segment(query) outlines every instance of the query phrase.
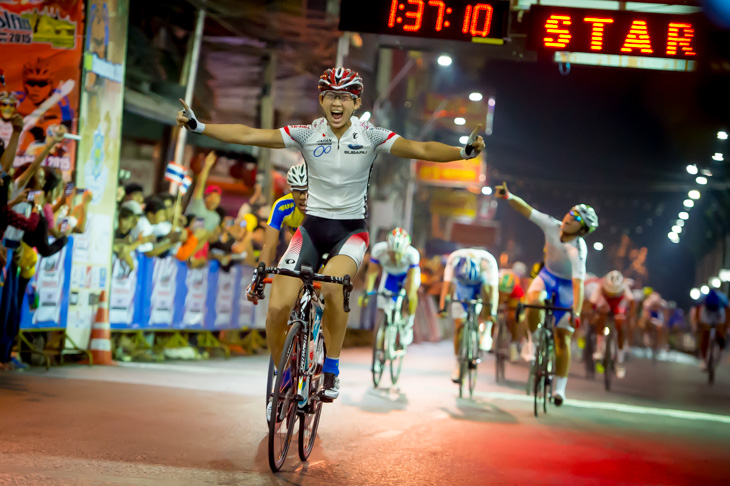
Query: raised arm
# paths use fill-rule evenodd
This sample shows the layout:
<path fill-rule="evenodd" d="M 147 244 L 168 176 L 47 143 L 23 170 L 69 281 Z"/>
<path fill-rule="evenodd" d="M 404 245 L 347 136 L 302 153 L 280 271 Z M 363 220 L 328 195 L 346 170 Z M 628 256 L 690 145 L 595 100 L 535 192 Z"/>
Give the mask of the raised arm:
<path fill-rule="evenodd" d="M 20 136 L 22 132 L 24 124 L 23 117 L 17 113 L 11 118 L 12 128 L 12 133 L 5 150 L 0 159 L 0 165 L 4 172 L 8 173 L 12 167 L 16 154 Z"/>
<path fill-rule="evenodd" d="M 210 151 L 207 155 L 205 159 L 204 166 L 201 171 L 198 177 L 193 195 L 193 199 L 202 199 L 204 195 L 204 191 L 206 186 L 209 173 L 212 168 L 215 164 L 217 159 L 217 155 L 214 151 Z"/>
<path fill-rule="evenodd" d="M 30 167 L 16 180 L 16 187 L 25 187 L 30 179 L 32 177 L 33 177 L 38 169 L 48 156 L 55 145 L 63 141 L 66 131 L 66 127 L 60 124 L 55 130 L 53 136 L 48 140 L 41 153 L 38 154 Z"/>
<path fill-rule="evenodd" d="M 509 191 L 505 182 L 501 185 L 497 186 L 495 192 L 496 197 L 499 197 L 508 201 L 511 207 L 512 207 L 525 217 L 529 219 L 534 209 L 522 199 L 509 192 Z"/>
<path fill-rule="evenodd" d="M 427 142 L 421 142 L 410 140 L 400 137 L 394 141 L 390 154 L 403 158 L 423 160 L 432 162 L 443 163 L 472 158 L 476 157 L 484 148 L 484 142 L 482 137 L 477 135 L 481 125 L 479 125 L 472 133 L 466 147 L 459 147 L 451 146 L 438 142 L 431 141 Z"/>
<path fill-rule="evenodd" d="M 231 143 L 269 148 L 285 148 L 284 141 L 280 132 L 278 129 L 258 129 L 239 124 L 205 124 L 199 121 L 184 100 L 180 99 L 183 109 L 177 113 L 177 121 L 178 125 L 196 133 L 203 134 L 207 136 L 227 143 Z"/>

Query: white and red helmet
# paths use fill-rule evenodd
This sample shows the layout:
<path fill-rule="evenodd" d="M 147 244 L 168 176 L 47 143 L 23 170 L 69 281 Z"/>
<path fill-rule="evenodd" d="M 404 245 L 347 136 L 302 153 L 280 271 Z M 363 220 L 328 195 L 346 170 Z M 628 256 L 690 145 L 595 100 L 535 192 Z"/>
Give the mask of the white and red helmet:
<path fill-rule="evenodd" d="M 354 98 L 359 98 L 363 90 L 362 80 L 358 73 L 346 68 L 340 67 L 327 69 L 321 77 L 320 75 L 319 86 L 320 94 L 330 91 L 344 91 L 349 92 Z"/>
<path fill-rule="evenodd" d="M 411 238 L 407 231 L 402 228 L 398 227 L 393 230 L 387 237 L 387 242 L 388 250 L 393 252 L 397 254 L 404 254 L 410 245 L 411 241 Z"/>

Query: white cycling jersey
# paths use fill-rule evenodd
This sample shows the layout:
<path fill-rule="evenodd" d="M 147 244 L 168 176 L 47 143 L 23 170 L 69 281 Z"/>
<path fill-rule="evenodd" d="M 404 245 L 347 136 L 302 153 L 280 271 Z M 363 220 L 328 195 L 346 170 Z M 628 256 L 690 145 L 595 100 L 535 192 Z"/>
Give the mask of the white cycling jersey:
<path fill-rule="evenodd" d="M 568 280 L 575 279 L 584 280 L 586 275 L 587 246 L 583 238 L 579 237 L 567 242 L 560 242 L 560 231 L 561 221 L 543 213 L 533 209 L 529 219 L 543 230 L 545 237 L 545 269 L 557 277 Z"/>
<path fill-rule="evenodd" d="M 379 265 L 383 270 L 383 272 L 389 275 L 399 276 L 407 273 L 412 268 L 418 268 L 420 261 L 420 254 L 413 246 L 409 246 L 404 255 L 403 259 L 398 262 L 392 261 L 388 253 L 388 249 L 387 242 L 379 242 L 372 247 L 370 261 Z"/>
<path fill-rule="evenodd" d="M 473 249 L 468 248 L 454 251 L 448 258 L 444 271 L 444 282 L 451 282 L 453 279 L 456 265 L 461 257 L 467 257 L 475 258 L 481 262 L 481 285 L 498 286 L 499 280 L 499 268 L 496 259 L 492 254 L 485 250 Z"/>
<path fill-rule="evenodd" d="M 346 220 L 363 219 L 367 213 L 367 192 L 374 159 L 381 153 L 389 153 L 398 135 L 384 128 L 376 127 L 352 115 L 351 125 L 338 141 L 325 118 L 316 119 L 309 125 L 297 125 L 287 126 L 280 129 L 286 147 L 299 148 L 306 163 L 308 182 L 307 215 L 331 219 Z"/>

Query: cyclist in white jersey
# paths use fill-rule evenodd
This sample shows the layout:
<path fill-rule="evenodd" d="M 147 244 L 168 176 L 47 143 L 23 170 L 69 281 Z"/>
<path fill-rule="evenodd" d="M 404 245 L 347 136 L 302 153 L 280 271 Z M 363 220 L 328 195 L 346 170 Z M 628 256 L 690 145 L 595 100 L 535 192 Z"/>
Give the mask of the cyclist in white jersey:
<path fill-rule="evenodd" d="M 386 241 L 377 243 L 372 247 L 366 283 L 366 293 L 360 305 L 366 305 L 368 294 L 373 291 L 377 279 L 380 274 L 379 292 L 386 290 L 396 294 L 403 288 L 407 291 L 408 303 L 406 326 L 401 335 L 401 344 L 407 346 L 413 342 L 413 326 L 418 300 L 417 292 L 420 287 L 420 254 L 411 244 L 411 239 L 408 233 L 403 228 L 395 228 L 388 236 Z M 378 299 L 378 309 L 387 312 L 391 309 L 396 296 L 389 299 L 381 295 Z"/>
<path fill-rule="evenodd" d="M 307 125 L 286 126 L 280 129 L 259 129 L 237 124 L 204 124 L 197 119 L 191 109 L 181 100 L 184 110 L 178 112 L 177 121 L 180 126 L 224 142 L 271 148 L 296 148 L 302 152 L 307 168 L 309 191 L 305 219 L 292 239 L 287 251 L 278 264 L 283 268 L 298 269 L 303 265 L 319 268 L 324 254 L 330 254 L 322 273 L 332 276 L 355 276 L 370 241 L 365 220 L 367 212 L 367 191 L 372 167 L 377 155 L 384 153 L 408 159 L 448 162 L 477 156 L 484 148 L 483 139 L 474 131 L 465 147 L 453 147 L 437 142 L 423 142 L 407 140 L 384 128 L 375 127 L 353 115 L 362 103 L 363 81 L 357 73 L 345 68 L 327 69 L 319 81 L 319 103 L 324 116 Z M 322 292 L 326 302 L 323 318 L 323 329 L 327 353 L 324 366 L 325 398 L 334 399 L 339 396 L 339 358 L 346 329 L 347 319 L 340 285 L 322 284 Z M 266 323 L 268 344 L 275 363 L 279 361 L 287 331 L 286 324 L 301 286 L 300 280 L 277 275 L 273 281 Z"/>
<path fill-rule="evenodd" d="M 495 257 L 485 250 L 473 248 L 459 249 L 449 255 L 444 270 L 444 279 L 440 297 L 440 310 L 445 311 L 446 300 L 447 296 L 452 295 L 459 300 L 469 300 L 481 297 L 482 303 L 482 308 L 480 316 L 480 349 L 484 351 L 491 349 L 492 341 L 492 324 L 495 322 L 499 303 L 499 269 Z M 454 343 L 454 352 L 458 359 L 459 336 L 466 313 L 467 306 L 462 303 L 452 302 L 450 311 L 455 324 Z M 459 370 L 458 360 L 452 375 L 452 381 L 458 384 Z"/>
<path fill-rule="evenodd" d="M 559 307 L 572 307 L 576 322 L 578 325 L 584 299 L 584 283 L 586 272 L 587 245 L 582 237 L 594 231 L 598 226 L 598 220 L 594 209 L 584 204 L 575 205 L 564 217 L 562 222 L 536 210 L 520 198 L 510 193 L 505 182 L 496 188 L 496 195 L 508 201 L 511 206 L 542 229 L 545 235 L 544 266 L 529 288 L 527 294 L 527 302 L 532 305 L 540 305 L 554 293 L 556 297 L 555 305 Z M 553 398 L 556 405 L 560 406 L 564 401 L 571 355 L 571 342 L 574 328 L 566 312 L 555 312 L 556 332 L 556 377 Z M 527 309 L 527 318 L 530 330 L 534 333 L 542 319 L 542 311 Z"/>

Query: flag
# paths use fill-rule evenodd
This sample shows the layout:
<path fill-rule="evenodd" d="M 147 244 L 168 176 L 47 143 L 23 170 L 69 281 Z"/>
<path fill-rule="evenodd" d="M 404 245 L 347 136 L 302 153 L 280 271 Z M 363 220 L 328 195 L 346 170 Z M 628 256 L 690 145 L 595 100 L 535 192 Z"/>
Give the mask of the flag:
<path fill-rule="evenodd" d="M 186 194 L 192 183 L 192 178 L 188 175 L 186 174 L 183 179 L 183 181 L 181 185 L 180 186 L 180 191 L 182 195 Z"/>
<path fill-rule="evenodd" d="M 179 185 L 183 183 L 184 178 L 187 171 L 185 167 L 174 162 L 169 162 L 166 169 L 165 175 L 165 179 L 171 182 Z"/>

